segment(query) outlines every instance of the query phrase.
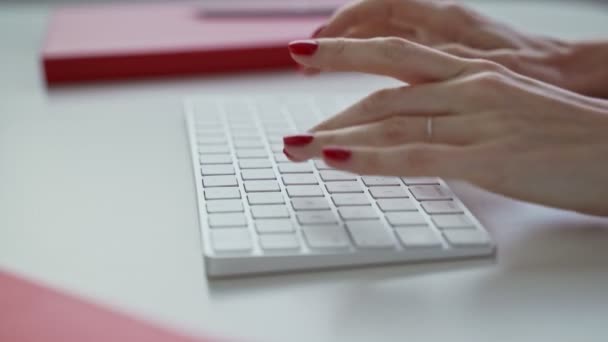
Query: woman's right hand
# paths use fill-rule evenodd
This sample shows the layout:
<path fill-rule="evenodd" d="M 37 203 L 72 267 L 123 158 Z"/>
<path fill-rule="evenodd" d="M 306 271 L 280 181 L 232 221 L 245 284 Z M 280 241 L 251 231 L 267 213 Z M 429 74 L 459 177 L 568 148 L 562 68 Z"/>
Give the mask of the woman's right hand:
<path fill-rule="evenodd" d="M 337 38 L 294 42 L 290 46 L 293 58 L 303 66 L 325 70 L 366 72 L 394 77 L 411 85 L 382 90 L 371 95 L 317 126 L 308 135 L 285 137 L 285 152 L 294 162 L 321 157 L 334 168 L 361 174 L 413 177 L 432 176 L 465 180 L 489 190 L 523 200 L 595 214 L 608 215 L 608 101 L 589 98 L 515 73 L 493 62 L 457 57 L 398 38 L 350 39 Z"/>
<path fill-rule="evenodd" d="M 343 37 L 352 38 L 399 37 L 438 49 L 460 57 L 486 59 L 500 64 L 518 73 L 586 95 L 600 97 L 608 97 L 608 71 L 602 72 L 605 68 L 605 61 L 608 56 L 608 43 L 570 43 L 549 38 L 525 33 L 483 15 L 454 1 L 436 0 L 359 0 L 345 6 L 338 10 L 325 26 L 316 32 L 315 38 Z"/>

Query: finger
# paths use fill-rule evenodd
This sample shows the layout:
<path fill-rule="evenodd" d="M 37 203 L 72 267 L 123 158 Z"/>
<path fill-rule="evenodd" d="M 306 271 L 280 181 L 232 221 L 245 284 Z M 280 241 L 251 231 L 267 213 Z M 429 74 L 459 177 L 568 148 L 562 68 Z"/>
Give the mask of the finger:
<path fill-rule="evenodd" d="M 385 147 L 401 145 L 409 143 L 423 143 L 462 145 L 476 143 L 493 137 L 494 133 L 489 131 L 490 125 L 484 125 L 486 121 L 483 116 L 442 116 L 438 117 L 416 116 L 396 116 L 382 121 L 356 126 L 327 131 L 322 131 L 307 135 L 289 136 L 284 138 L 285 148 L 289 154 L 299 160 L 303 160 L 322 157 L 322 149 L 329 146 L 372 147 Z"/>
<path fill-rule="evenodd" d="M 340 37 L 345 35 L 348 30 L 354 27 L 362 25 L 377 25 L 382 26 L 383 23 L 391 23 L 397 26 L 400 22 L 409 25 L 428 27 L 435 30 L 446 26 L 444 18 L 439 18 L 438 11 L 441 3 L 416 0 L 400 1 L 391 1 L 363 0 L 357 1 L 342 7 L 333 15 L 323 29 L 319 30 L 317 37 Z"/>
<path fill-rule="evenodd" d="M 484 155 L 480 148 L 424 144 L 411 144 L 385 148 L 361 147 L 328 147 L 323 150 L 323 160 L 331 167 L 359 174 L 370 175 L 420 177 L 439 177 L 451 179 L 461 179 L 473 181 L 479 177 L 480 173 L 485 171 L 481 167 Z"/>
<path fill-rule="evenodd" d="M 373 1 L 365 0 L 361 0 L 346 5 L 337 10 L 322 29 L 317 32 L 317 37 L 332 37 L 343 36 L 344 32 L 353 27 L 365 22 L 369 22 L 369 18 L 382 18 L 385 10 L 383 5 Z"/>
<path fill-rule="evenodd" d="M 416 42 L 418 41 L 418 31 L 415 29 L 410 27 L 398 28 L 388 23 L 380 23 L 376 24 L 366 24 L 354 26 L 346 30 L 341 37 L 350 38 L 367 39 L 381 37 L 398 37 Z"/>
<path fill-rule="evenodd" d="M 400 38 L 392 37 L 388 38 L 360 39 L 331 38 L 327 39 L 293 41 L 289 46 L 293 58 L 302 65 L 323 70 L 346 71 L 353 71 L 390 76 L 409 83 L 425 82 L 449 79 L 458 75 L 465 71 L 469 64 L 467 60 Z"/>
<path fill-rule="evenodd" d="M 456 113 L 459 109 L 453 97 L 455 93 L 442 84 L 424 84 L 426 85 L 409 86 L 385 89 L 375 92 L 330 118 L 322 122 L 310 130 L 314 132 L 331 130 L 383 120 L 396 115 L 443 115 Z"/>

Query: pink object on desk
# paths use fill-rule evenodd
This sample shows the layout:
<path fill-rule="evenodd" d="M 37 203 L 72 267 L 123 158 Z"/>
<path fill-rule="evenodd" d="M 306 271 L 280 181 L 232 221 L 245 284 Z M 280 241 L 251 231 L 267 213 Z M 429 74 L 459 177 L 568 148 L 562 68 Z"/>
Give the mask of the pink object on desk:
<path fill-rule="evenodd" d="M 58 291 L 45 287 L 4 272 L 0 270 L 0 341 L 5 342 L 136 342 L 208 342 L 213 340 L 191 338 L 133 318 L 109 309 L 101 307 Z"/>
<path fill-rule="evenodd" d="M 316 28 L 326 21 L 324 16 L 260 17 L 211 17 L 205 16 L 199 2 L 182 4 L 117 4 L 68 7 L 56 10 L 51 18 L 44 47 L 42 51 L 42 59 L 46 80 L 50 84 L 84 81 L 136 78 L 267 69 L 292 66 L 293 62 L 288 54 L 286 46 L 289 41 L 309 37 Z"/>

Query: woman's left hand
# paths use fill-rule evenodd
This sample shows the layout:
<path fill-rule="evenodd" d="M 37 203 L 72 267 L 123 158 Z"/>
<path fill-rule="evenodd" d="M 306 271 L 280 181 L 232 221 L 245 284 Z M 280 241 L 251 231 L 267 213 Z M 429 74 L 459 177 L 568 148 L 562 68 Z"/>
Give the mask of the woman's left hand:
<path fill-rule="evenodd" d="M 376 38 L 372 39 L 324 39 L 294 42 L 290 46 L 293 58 L 302 65 L 323 70 L 356 71 L 391 76 L 413 85 L 378 91 L 312 129 L 311 134 L 284 137 L 286 152 L 292 160 L 301 161 L 313 158 L 323 158 L 331 167 L 362 174 L 401 176 L 432 176 L 465 180 L 491 191 L 533 202 L 595 214 L 608 215 L 608 102 L 585 97 L 517 74 L 493 62 L 457 57 L 398 38 Z"/>

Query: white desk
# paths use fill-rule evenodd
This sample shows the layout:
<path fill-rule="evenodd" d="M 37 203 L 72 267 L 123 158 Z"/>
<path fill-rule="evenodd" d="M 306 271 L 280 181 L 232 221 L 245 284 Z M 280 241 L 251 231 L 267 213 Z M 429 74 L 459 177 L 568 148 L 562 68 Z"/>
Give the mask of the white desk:
<path fill-rule="evenodd" d="M 194 93 L 256 91 L 261 83 L 267 89 L 313 90 L 321 85 L 326 89 L 370 89 L 393 83 L 384 79 L 354 75 L 328 75 L 318 79 L 306 79 L 290 73 L 219 78 L 201 78 L 44 90 L 36 60 L 47 12 L 44 6 L 1 4 L 0 9 L 0 251 L 0 266 L 189 332 L 239 337 L 246 341 L 507 341 L 606 341 L 608 317 L 608 221 L 511 201 L 461 184 L 456 186 L 457 192 L 494 234 L 500 246 L 496 265 L 447 264 L 388 267 L 207 282 L 202 263 L 193 186 L 180 103 L 181 96 Z M 597 37 L 608 32 L 608 12 L 578 4 L 546 7 L 525 2 L 500 4 L 485 1 L 478 5 L 484 11 L 536 31 L 571 37 Z"/>

